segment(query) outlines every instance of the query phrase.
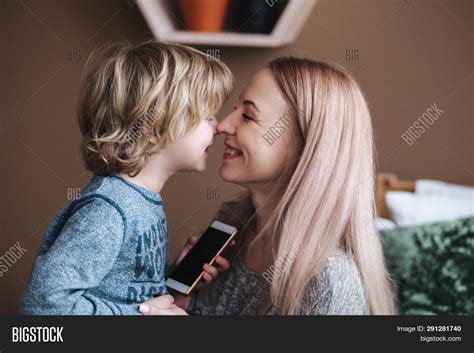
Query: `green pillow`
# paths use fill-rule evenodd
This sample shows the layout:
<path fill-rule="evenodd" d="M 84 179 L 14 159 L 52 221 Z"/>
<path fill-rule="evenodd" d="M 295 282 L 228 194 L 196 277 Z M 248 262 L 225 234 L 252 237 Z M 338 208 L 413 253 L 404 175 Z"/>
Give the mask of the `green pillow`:
<path fill-rule="evenodd" d="M 421 315 L 474 314 L 474 217 L 470 217 L 448 222 L 416 226 L 383 231 L 381 233 L 388 270 L 396 284 L 399 314 L 406 315 Z"/>

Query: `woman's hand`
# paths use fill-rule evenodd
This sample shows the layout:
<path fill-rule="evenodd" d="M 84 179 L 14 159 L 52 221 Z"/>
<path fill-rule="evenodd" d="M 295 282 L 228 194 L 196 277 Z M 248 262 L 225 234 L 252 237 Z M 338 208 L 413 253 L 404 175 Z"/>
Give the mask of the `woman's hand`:
<path fill-rule="evenodd" d="M 139 311 L 144 315 L 188 315 L 184 310 L 188 308 L 190 303 L 190 297 L 178 293 L 175 297 L 168 295 L 164 295 L 151 299 L 140 304 Z M 196 287 L 197 288 L 201 288 L 208 285 L 217 277 L 218 273 L 229 269 L 230 265 L 228 260 L 219 255 L 215 260 L 216 266 L 211 266 L 208 264 L 203 264 L 203 277 L 204 281 L 200 281 Z M 194 236 L 187 240 L 187 242 L 176 259 L 176 264 L 180 263 L 186 255 L 197 242 L 198 238 Z M 236 242 L 233 240 L 229 246 L 233 246 Z"/>
<path fill-rule="evenodd" d="M 149 300 L 141 304 L 140 305 L 139 310 L 142 314 L 147 316 L 156 315 L 188 315 L 185 311 L 174 304 L 174 300 L 173 296 L 169 295 L 164 295 Z"/>
<path fill-rule="evenodd" d="M 208 264 L 203 264 L 203 276 L 204 282 L 200 281 L 196 288 L 200 288 L 204 287 L 212 282 L 212 280 L 216 278 L 219 272 L 225 271 L 229 269 L 230 265 L 228 261 L 223 256 L 218 256 L 215 260 L 216 266 L 211 266 Z M 179 264 L 195 244 L 197 243 L 198 239 L 195 235 L 189 239 L 181 251 L 176 260 L 176 264 Z M 229 247 L 235 245 L 235 240 L 232 240 Z"/>
<path fill-rule="evenodd" d="M 230 265 L 227 259 L 221 256 L 217 256 L 214 263 L 218 266 L 211 266 L 208 264 L 203 264 L 203 273 L 202 280 L 197 284 L 196 288 L 202 288 L 210 284 L 217 276 L 219 272 L 225 271 L 229 269 Z M 195 235 L 189 239 L 181 251 L 176 260 L 176 264 L 179 264 L 195 244 L 197 243 L 198 239 Z M 186 310 L 189 306 L 190 302 L 190 297 L 178 293 L 175 297 L 175 305 L 181 308 Z M 229 245 L 229 247 L 235 245 L 235 240 L 231 240 L 233 241 Z"/>

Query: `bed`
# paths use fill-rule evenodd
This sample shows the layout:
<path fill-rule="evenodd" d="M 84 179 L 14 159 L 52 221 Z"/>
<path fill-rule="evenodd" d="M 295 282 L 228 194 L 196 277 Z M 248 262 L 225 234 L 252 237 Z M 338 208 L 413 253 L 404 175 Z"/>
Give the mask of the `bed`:
<path fill-rule="evenodd" d="M 415 181 L 399 179 L 394 173 L 379 173 L 376 179 L 376 202 L 379 218 L 394 223 L 392 228 L 379 229 L 388 270 L 394 283 L 397 294 L 397 306 L 399 314 L 406 315 L 474 315 L 474 283 L 472 273 L 474 266 L 474 218 L 473 214 L 474 188 L 430 180 L 421 180 Z M 421 213 L 422 218 L 417 218 L 415 224 L 400 222 L 408 220 L 409 213 Z M 395 198 L 390 196 L 403 196 L 405 200 L 397 205 L 392 204 Z M 426 209 L 430 209 L 428 219 Z M 403 218 L 400 213 L 405 213 Z"/>
<path fill-rule="evenodd" d="M 415 192 L 416 182 L 409 180 L 400 180 L 395 174 L 387 173 L 379 173 L 376 178 L 376 204 L 379 217 L 387 219 L 393 220 L 392 216 L 388 208 L 386 200 L 386 194 L 391 191 L 400 191 Z"/>

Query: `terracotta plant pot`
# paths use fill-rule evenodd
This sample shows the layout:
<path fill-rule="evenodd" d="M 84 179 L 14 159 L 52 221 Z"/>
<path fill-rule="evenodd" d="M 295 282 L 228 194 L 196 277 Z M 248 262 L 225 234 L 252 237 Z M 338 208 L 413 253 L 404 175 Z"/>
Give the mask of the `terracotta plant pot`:
<path fill-rule="evenodd" d="M 229 0 L 181 0 L 179 2 L 184 21 L 189 30 L 193 31 L 208 32 L 219 32 L 222 30 L 227 10 L 229 4 Z"/>

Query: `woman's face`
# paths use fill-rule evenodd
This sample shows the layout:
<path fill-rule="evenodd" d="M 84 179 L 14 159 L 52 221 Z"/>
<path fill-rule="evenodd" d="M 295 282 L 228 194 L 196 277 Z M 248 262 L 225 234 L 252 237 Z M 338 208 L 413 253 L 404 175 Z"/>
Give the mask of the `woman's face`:
<path fill-rule="evenodd" d="M 223 163 L 220 170 L 220 176 L 226 181 L 249 187 L 272 185 L 282 171 L 282 168 L 290 157 L 295 153 L 296 143 L 292 140 L 290 115 L 289 108 L 276 82 L 270 69 L 266 68 L 258 72 L 240 95 L 238 104 L 234 109 L 234 111 L 218 124 L 217 128 L 219 132 L 225 135 L 225 152 L 223 158 Z"/>

